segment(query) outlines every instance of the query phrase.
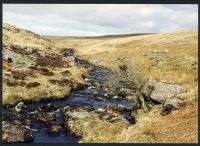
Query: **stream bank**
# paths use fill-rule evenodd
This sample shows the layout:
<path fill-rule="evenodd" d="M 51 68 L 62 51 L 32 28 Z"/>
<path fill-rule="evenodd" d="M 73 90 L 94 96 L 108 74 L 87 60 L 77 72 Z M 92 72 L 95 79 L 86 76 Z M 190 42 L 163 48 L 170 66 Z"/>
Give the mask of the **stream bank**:
<path fill-rule="evenodd" d="M 79 128 L 86 124 L 86 122 L 84 122 L 92 117 L 99 118 L 97 119 L 101 121 L 105 121 L 109 123 L 124 123 L 126 127 L 131 124 L 135 124 L 135 119 L 131 116 L 132 110 L 135 105 L 135 103 L 126 98 L 124 94 L 120 94 L 113 96 L 108 93 L 107 88 L 110 82 L 110 77 L 115 73 L 113 71 L 100 67 L 94 65 L 83 60 L 76 58 L 74 59 L 77 65 L 90 69 L 89 75 L 85 79 L 88 85 L 89 86 L 77 90 L 72 92 L 69 96 L 63 99 L 58 100 L 46 101 L 27 103 L 22 102 L 18 104 L 20 111 L 16 111 L 16 107 L 12 106 L 4 107 L 2 115 L 3 125 L 3 140 L 6 142 L 22 142 L 45 143 L 77 143 L 83 135 L 83 131 Z M 125 84 L 120 84 L 125 87 L 122 89 L 127 89 L 132 86 Z M 134 94 L 134 87 L 129 94 Z"/>

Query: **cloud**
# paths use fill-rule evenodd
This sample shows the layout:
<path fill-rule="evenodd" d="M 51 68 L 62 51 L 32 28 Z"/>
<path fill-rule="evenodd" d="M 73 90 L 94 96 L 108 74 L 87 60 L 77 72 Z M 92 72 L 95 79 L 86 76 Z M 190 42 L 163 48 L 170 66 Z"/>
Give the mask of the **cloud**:
<path fill-rule="evenodd" d="M 137 4 L 3 4 L 3 22 L 11 23 L 11 24 L 26 28 L 42 35 L 96 35 L 117 34 L 147 32 L 180 31 L 178 30 L 193 29 L 197 29 L 198 25 L 198 5 L 193 5 L 189 4 L 185 5 L 181 4 L 177 5 L 162 5 L 154 4 L 156 5 L 144 4 L 139 5 Z"/>

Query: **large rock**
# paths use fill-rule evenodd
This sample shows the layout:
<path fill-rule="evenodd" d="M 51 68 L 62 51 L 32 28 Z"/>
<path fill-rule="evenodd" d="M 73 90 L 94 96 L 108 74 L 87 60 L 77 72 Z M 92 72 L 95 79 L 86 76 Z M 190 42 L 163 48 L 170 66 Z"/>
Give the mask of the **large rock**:
<path fill-rule="evenodd" d="M 34 136 L 32 130 L 31 130 L 28 128 L 20 125 L 10 124 L 12 123 L 7 123 L 5 124 L 4 122 L 3 127 L 3 141 L 8 142 L 32 142 L 34 140 Z"/>
<path fill-rule="evenodd" d="M 186 92 L 186 90 L 183 86 L 170 84 L 169 83 L 159 82 L 152 80 L 148 80 L 150 81 L 147 81 L 143 87 L 142 92 L 142 93 L 145 98 L 149 98 L 158 102 L 163 102 L 168 98 L 175 96 L 179 95 L 178 94 Z"/>

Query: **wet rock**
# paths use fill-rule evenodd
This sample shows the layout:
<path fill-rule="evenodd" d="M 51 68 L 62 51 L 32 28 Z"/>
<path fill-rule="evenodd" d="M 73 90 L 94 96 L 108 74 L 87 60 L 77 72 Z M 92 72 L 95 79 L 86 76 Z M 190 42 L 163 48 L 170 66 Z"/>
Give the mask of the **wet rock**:
<path fill-rule="evenodd" d="M 24 112 L 26 108 L 26 106 L 23 102 L 19 102 L 15 107 L 15 110 L 18 112 Z"/>
<path fill-rule="evenodd" d="M 106 101 L 106 99 L 102 97 L 96 97 L 96 100 L 99 101 Z"/>
<path fill-rule="evenodd" d="M 126 97 L 128 100 L 136 102 L 137 101 L 137 97 L 135 96 L 133 96 L 129 95 L 131 96 L 126 96 Z"/>
<path fill-rule="evenodd" d="M 104 112 L 107 111 L 103 108 L 99 108 L 95 111 L 100 112 Z"/>
<path fill-rule="evenodd" d="M 121 88 L 115 92 L 117 92 L 116 96 L 117 95 L 121 97 L 126 97 L 127 95 L 131 95 L 132 94 L 130 90 L 130 89 L 125 88 Z"/>
<path fill-rule="evenodd" d="M 58 123 L 56 122 L 48 122 L 48 129 L 49 133 L 54 134 L 58 134 L 62 132 L 63 130 L 62 126 Z"/>
<path fill-rule="evenodd" d="M 36 114 L 31 115 L 31 119 L 32 117 L 33 119 L 47 122 L 48 121 L 55 121 L 56 119 L 56 114 L 53 112 L 47 112 L 49 113 L 45 112 L 39 112 Z"/>
<path fill-rule="evenodd" d="M 87 78 L 84 79 L 85 82 L 89 82 L 91 80 Z"/>
<path fill-rule="evenodd" d="M 87 118 L 90 114 L 87 112 L 69 112 L 68 115 L 70 118 L 76 119 L 80 119 Z"/>
<path fill-rule="evenodd" d="M 89 86 L 91 87 L 88 87 L 88 89 L 97 89 L 93 86 Z"/>
<path fill-rule="evenodd" d="M 108 111 L 112 111 L 121 113 L 129 109 L 125 106 L 120 104 L 109 104 L 104 108 Z"/>
<path fill-rule="evenodd" d="M 97 110 L 96 112 L 101 120 L 107 121 L 113 123 L 117 122 L 122 121 L 126 122 L 126 120 L 121 114 L 115 113 L 110 111 L 110 112 L 102 110 L 103 111 Z"/>
<path fill-rule="evenodd" d="M 99 82 L 95 82 L 95 86 L 97 90 L 98 89 L 99 90 L 101 85 L 100 84 Z"/>
<path fill-rule="evenodd" d="M 12 123 L 7 123 L 7 125 L 3 125 L 3 141 L 8 142 L 32 142 L 34 140 L 34 136 L 32 131 L 28 128 L 20 125 L 10 124 Z"/>
<path fill-rule="evenodd" d="M 152 80 L 148 80 L 150 81 L 147 81 L 143 87 L 142 92 L 142 93 L 145 98 L 149 98 L 154 101 L 159 102 L 163 102 L 168 98 L 176 96 L 181 93 L 187 92 L 186 91 L 186 90 L 183 86 L 170 84 L 169 83 L 159 82 Z"/>
<path fill-rule="evenodd" d="M 116 99 L 121 99 L 123 97 L 121 97 L 117 95 L 116 95 L 111 98 Z"/>
<path fill-rule="evenodd" d="M 134 106 L 133 105 L 134 109 L 138 109 L 140 106 L 140 102 L 137 96 L 132 96 L 134 95 L 131 96 L 127 96 L 126 98 L 131 101 L 133 102 Z"/>
<path fill-rule="evenodd" d="M 99 93 L 97 92 L 99 91 L 96 91 L 92 93 L 93 98 L 94 97 L 97 97 Z"/>
<path fill-rule="evenodd" d="M 65 118 L 66 116 L 68 120 L 77 119 L 83 119 L 88 117 L 89 115 L 90 117 L 90 112 L 94 110 L 94 108 L 90 106 L 88 106 L 76 107 L 72 108 L 68 106 L 67 106 L 63 108 L 63 112 L 65 116 Z"/>
<path fill-rule="evenodd" d="M 46 105 L 44 104 L 39 107 L 39 111 L 48 112 L 50 112 L 54 110 L 56 108 L 50 103 Z"/>

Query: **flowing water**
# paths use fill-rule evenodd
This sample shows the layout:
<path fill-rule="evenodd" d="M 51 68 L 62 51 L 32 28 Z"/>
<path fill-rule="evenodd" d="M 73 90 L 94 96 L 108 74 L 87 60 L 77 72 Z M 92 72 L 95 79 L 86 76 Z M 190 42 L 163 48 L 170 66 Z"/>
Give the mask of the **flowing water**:
<path fill-rule="evenodd" d="M 65 106 L 76 107 L 89 106 L 93 108 L 94 109 L 103 108 L 107 105 L 109 104 L 113 104 L 117 105 L 119 104 L 127 107 L 128 111 L 124 112 L 123 114 L 127 120 L 131 123 L 133 122 L 130 115 L 131 115 L 131 110 L 133 109 L 134 103 L 125 98 L 117 99 L 113 99 L 106 96 L 105 86 L 103 86 L 107 83 L 108 79 L 108 75 L 112 75 L 112 71 L 99 67 L 83 61 L 81 60 L 76 59 L 77 64 L 82 66 L 84 67 L 88 67 L 92 68 L 87 78 L 87 82 L 91 85 L 89 87 L 85 87 L 84 89 L 77 90 L 72 92 L 69 96 L 61 100 L 56 100 L 40 102 L 26 103 L 25 103 L 27 107 L 28 111 L 27 113 L 19 114 L 15 112 L 13 112 L 13 107 L 5 108 L 3 108 L 3 117 L 2 117 L 4 121 L 10 121 L 15 122 L 19 121 L 23 123 L 25 119 L 30 119 L 31 121 L 31 127 L 32 129 L 36 129 L 34 133 L 34 139 L 33 143 L 77 143 L 79 140 L 79 138 L 71 135 L 67 131 L 63 131 L 63 132 L 57 135 L 52 135 L 52 134 L 48 132 L 47 126 L 45 122 L 34 120 L 33 115 L 35 114 L 39 107 L 46 105 L 50 103 L 54 106 L 54 112 L 58 111 L 58 109 L 60 109 Z M 58 113 L 56 117 L 56 121 L 62 123 L 64 123 L 64 119 L 63 115 Z M 96 90 L 95 83 L 98 82 L 101 88 L 97 89 Z M 96 96 L 93 95 L 96 94 Z"/>

